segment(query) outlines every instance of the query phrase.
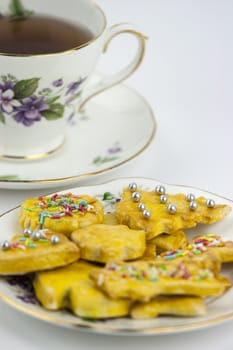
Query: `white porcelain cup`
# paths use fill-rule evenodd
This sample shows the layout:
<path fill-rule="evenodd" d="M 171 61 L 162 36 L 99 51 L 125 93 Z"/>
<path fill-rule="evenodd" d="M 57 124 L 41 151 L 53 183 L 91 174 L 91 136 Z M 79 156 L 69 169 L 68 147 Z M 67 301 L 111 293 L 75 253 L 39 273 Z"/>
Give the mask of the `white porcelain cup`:
<path fill-rule="evenodd" d="M 145 49 L 145 37 L 130 24 L 120 24 L 107 28 L 106 16 L 99 6 L 91 0 L 51 0 L 47 1 L 29 0 L 23 0 L 23 8 L 32 10 L 34 14 L 52 16 L 85 26 L 93 33 L 93 38 L 82 46 L 71 48 L 64 52 L 30 55 L 26 54 L 0 53 L 0 157 L 11 159 L 32 159 L 46 156 L 58 150 L 64 143 L 67 120 L 72 113 L 78 114 L 82 106 L 92 97 L 106 89 L 122 81 L 132 74 L 140 64 L 143 58 Z M 102 52 L 106 51 L 111 40 L 120 34 L 128 33 L 137 38 L 138 46 L 134 59 L 130 62 L 119 72 L 104 78 L 93 86 L 87 83 L 93 75 Z M 0 0 L 0 17 L 9 15 L 9 6 L 12 0 Z"/>

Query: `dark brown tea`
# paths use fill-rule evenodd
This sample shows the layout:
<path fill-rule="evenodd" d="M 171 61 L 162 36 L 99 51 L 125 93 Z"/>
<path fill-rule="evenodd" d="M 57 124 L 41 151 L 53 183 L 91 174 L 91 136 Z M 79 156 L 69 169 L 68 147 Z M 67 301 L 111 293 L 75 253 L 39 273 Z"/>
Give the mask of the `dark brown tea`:
<path fill-rule="evenodd" d="M 68 50 L 82 45 L 86 43 L 94 37 L 90 30 L 82 26 L 51 17 L 39 16 L 32 16 L 24 20 L 15 21 L 8 18 L 0 18 L 0 53 L 13 54 L 46 54 L 60 52 Z"/>

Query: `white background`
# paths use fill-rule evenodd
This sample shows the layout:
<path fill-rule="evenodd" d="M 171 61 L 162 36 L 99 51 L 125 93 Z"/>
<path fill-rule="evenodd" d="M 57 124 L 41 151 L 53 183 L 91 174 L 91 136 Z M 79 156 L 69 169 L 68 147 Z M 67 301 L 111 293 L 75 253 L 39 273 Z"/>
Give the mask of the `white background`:
<path fill-rule="evenodd" d="M 145 59 L 139 70 L 128 80 L 127 84 L 137 89 L 149 102 L 154 110 L 158 125 L 157 134 L 150 148 L 135 162 L 117 172 L 116 176 L 141 176 L 154 178 L 169 183 L 190 185 L 208 190 L 232 199 L 233 195 L 233 161 L 232 157 L 233 145 L 233 49 L 232 45 L 233 33 L 233 0 L 98 0 L 107 15 L 109 24 L 120 22 L 129 22 L 137 24 L 139 30 L 149 37 Z M 174 335 L 143 337 L 119 337 L 90 335 L 60 328 L 24 316 L 1 302 L 0 307 L 0 328 L 1 348 L 6 350 L 16 348 L 21 350 L 48 349 L 117 349 L 138 350 L 144 348 L 149 349 L 196 349 L 233 350 L 232 321 L 207 329 Z M 111 46 L 111 53 L 102 59 L 99 69 L 108 73 L 121 65 L 134 49 L 126 35 L 125 38 L 117 38 Z M 0 190 L 0 213 L 17 204 L 25 198 L 38 192 Z"/>
<path fill-rule="evenodd" d="M 145 96 L 153 107 L 158 123 L 158 130 L 156 138 L 145 159 L 141 166 L 134 171 L 138 174 L 151 176 L 169 183 L 183 183 L 200 187 L 233 198 L 233 188 L 232 184 L 233 172 L 232 160 L 233 142 L 233 53 L 233 0 L 127 0 L 107 1 L 98 1 L 106 11 L 110 23 L 127 21 L 136 23 L 138 27 L 144 34 L 149 36 L 146 57 L 142 66 L 127 82 Z M 115 56 L 111 54 L 111 63 L 105 57 L 103 68 L 107 66 L 111 68 L 120 58 L 129 52 L 129 45 L 127 41 L 123 47 L 124 39 L 119 38 Z"/>

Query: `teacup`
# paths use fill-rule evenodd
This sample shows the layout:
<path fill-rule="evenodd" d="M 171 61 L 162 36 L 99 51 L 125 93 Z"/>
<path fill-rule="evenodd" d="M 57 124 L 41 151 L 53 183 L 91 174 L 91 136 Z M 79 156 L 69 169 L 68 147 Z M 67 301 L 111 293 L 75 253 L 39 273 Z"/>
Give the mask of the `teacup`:
<path fill-rule="evenodd" d="M 67 119 L 74 113 L 78 116 L 80 110 L 89 99 L 106 89 L 122 81 L 132 74 L 140 64 L 143 58 L 145 49 L 145 37 L 130 24 L 120 24 L 107 28 L 106 16 L 99 6 L 91 0 L 51 0 L 47 1 L 29 0 L 23 0 L 23 4 L 17 0 L 0 0 L 0 29 L 2 20 L 8 20 L 14 24 L 16 33 L 21 33 L 21 26 L 29 20 L 33 22 L 36 16 L 51 16 L 47 19 L 65 20 L 67 24 L 76 25 L 87 28 L 92 36 L 81 44 L 56 52 L 45 52 L 37 51 L 31 53 L 27 46 L 19 52 L 11 45 L 11 38 L 7 52 L 0 50 L 0 157 L 11 159 L 32 159 L 46 156 L 61 148 L 65 141 Z M 119 72 L 103 78 L 94 85 L 90 86 L 89 81 L 95 72 L 97 63 L 102 53 L 106 51 L 111 40 L 118 35 L 127 32 L 138 39 L 138 49 L 133 60 L 123 69 Z"/>

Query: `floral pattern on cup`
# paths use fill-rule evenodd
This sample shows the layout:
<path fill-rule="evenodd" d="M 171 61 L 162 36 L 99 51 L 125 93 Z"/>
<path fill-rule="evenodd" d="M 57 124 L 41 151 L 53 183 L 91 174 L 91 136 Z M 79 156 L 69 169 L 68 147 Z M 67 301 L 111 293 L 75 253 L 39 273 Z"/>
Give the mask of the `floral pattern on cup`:
<path fill-rule="evenodd" d="M 81 95 L 80 88 L 86 78 L 80 78 L 67 84 L 66 85 L 61 77 L 51 83 L 49 87 L 41 89 L 39 87 L 40 78 L 34 77 L 30 79 L 25 79 L 19 80 L 10 74 L 0 76 L 0 123 L 7 124 L 8 119 L 11 118 L 17 123 L 23 124 L 24 126 L 29 127 L 36 123 L 41 121 L 44 118 L 49 121 L 55 120 L 64 117 L 65 109 L 69 109 L 71 115 L 74 113 L 74 109 L 73 102 Z"/>

